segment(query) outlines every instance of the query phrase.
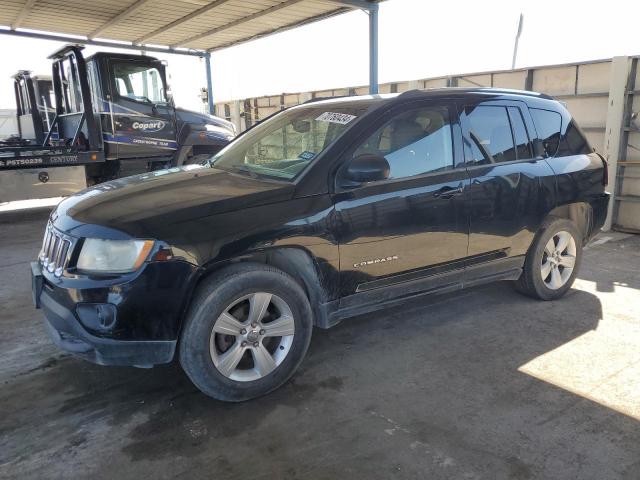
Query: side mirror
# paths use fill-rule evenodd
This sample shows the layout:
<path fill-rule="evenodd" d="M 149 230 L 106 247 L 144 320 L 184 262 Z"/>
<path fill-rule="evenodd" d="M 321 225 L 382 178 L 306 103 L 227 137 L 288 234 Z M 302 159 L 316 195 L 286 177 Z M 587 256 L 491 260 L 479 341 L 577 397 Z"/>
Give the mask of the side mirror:
<path fill-rule="evenodd" d="M 363 183 L 384 180 L 388 178 L 390 173 L 390 167 L 388 161 L 382 156 L 377 154 L 367 153 L 353 158 L 347 167 L 346 174 L 347 179 L 354 182 Z"/>

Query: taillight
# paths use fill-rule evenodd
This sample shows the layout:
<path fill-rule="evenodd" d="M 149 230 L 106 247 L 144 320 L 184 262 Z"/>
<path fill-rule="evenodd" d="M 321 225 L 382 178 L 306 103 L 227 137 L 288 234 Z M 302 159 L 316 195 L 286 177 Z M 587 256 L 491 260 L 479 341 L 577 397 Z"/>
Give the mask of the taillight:
<path fill-rule="evenodd" d="M 607 160 L 602 155 L 598 154 L 598 155 L 601 159 L 603 164 L 603 177 L 602 182 L 604 187 L 608 187 L 609 173 L 609 165 Z"/>

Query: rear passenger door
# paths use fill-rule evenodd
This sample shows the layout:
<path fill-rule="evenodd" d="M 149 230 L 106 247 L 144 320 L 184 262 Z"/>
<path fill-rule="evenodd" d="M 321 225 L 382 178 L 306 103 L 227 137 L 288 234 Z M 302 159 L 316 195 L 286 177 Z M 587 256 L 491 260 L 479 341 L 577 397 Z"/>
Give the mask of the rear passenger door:
<path fill-rule="evenodd" d="M 466 197 L 470 214 L 469 249 L 465 270 L 464 282 L 468 284 L 495 275 L 503 277 L 510 272 L 516 276 L 524 261 L 524 256 L 544 215 L 554 207 L 554 174 L 542 156 L 538 156 L 534 148 L 534 141 L 537 135 L 527 107 L 524 102 L 504 100 L 460 104 L 466 170 L 471 178 Z"/>

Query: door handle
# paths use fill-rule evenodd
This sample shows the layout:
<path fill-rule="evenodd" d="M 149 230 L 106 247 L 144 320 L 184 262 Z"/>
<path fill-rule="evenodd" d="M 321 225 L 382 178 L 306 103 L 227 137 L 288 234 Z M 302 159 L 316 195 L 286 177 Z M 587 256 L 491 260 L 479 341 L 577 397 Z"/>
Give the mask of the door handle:
<path fill-rule="evenodd" d="M 460 186 L 456 188 L 448 186 L 445 186 L 433 193 L 433 196 L 437 198 L 448 199 L 454 196 L 459 195 L 463 193 L 463 188 L 464 187 Z"/>

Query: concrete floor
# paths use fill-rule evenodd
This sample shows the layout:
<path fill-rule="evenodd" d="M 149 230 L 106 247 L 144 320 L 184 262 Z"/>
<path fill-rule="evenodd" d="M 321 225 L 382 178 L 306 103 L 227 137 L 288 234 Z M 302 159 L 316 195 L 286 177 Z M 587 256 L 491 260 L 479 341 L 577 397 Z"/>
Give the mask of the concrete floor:
<path fill-rule="evenodd" d="M 308 357 L 292 381 L 264 399 L 235 405 L 219 403 L 199 393 L 175 364 L 147 370 L 99 367 L 60 353 L 44 334 L 40 312 L 32 309 L 27 262 L 36 256 L 41 241 L 44 219 L 0 222 L 0 333 L 0 478 L 104 478 L 337 479 L 441 478 L 462 479 L 640 479 L 640 237 L 607 235 L 613 239 L 588 248 L 579 280 L 566 298 L 549 304 L 519 296 L 506 282 L 412 303 L 405 308 L 351 319 L 329 331 L 315 331 Z"/>

